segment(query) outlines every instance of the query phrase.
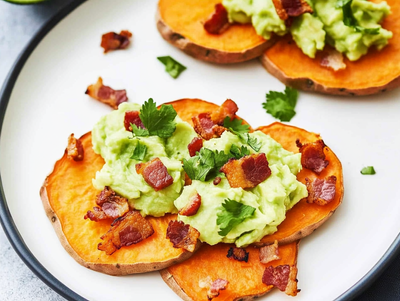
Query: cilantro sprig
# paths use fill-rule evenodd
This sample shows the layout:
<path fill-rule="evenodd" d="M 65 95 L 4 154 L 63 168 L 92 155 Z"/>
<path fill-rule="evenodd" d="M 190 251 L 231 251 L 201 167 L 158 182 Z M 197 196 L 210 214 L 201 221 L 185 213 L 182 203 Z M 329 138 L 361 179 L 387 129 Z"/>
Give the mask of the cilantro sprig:
<path fill-rule="evenodd" d="M 376 172 L 373 166 L 366 166 L 368 167 L 364 167 L 361 171 L 361 174 L 366 175 L 372 175 L 376 174 Z"/>
<path fill-rule="evenodd" d="M 132 130 L 133 135 L 138 137 L 151 136 L 158 136 L 161 138 L 169 138 L 174 132 L 176 128 L 176 124 L 174 120 L 177 115 L 175 110 L 172 105 L 162 105 L 160 109 L 157 109 L 156 103 L 151 98 L 143 104 L 140 110 L 140 114 L 139 116 L 145 128 L 140 128 L 133 124 L 131 124 Z"/>
<path fill-rule="evenodd" d="M 220 175 L 220 169 L 228 160 L 232 158 L 231 154 L 226 154 L 222 151 L 213 151 L 206 148 L 202 148 L 196 155 L 188 159 L 183 159 L 183 167 L 190 179 L 194 180 L 207 181 Z"/>
<path fill-rule="evenodd" d="M 288 122 L 294 117 L 296 113 L 295 111 L 295 107 L 297 103 L 298 96 L 298 92 L 295 88 L 286 87 L 284 92 L 271 91 L 266 94 L 266 101 L 262 105 L 265 110 L 274 117 L 282 121 Z"/>
<path fill-rule="evenodd" d="M 140 143 L 140 141 L 139 140 L 135 148 L 131 157 L 131 159 L 140 160 L 138 161 L 143 161 L 144 158 L 147 152 L 147 146 L 144 144 Z"/>
<path fill-rule="evenodd" d="M 165 65 L 165 71 L 168 73 L 175 79 L 185 70 L 188 69 L 180 63 L 169 56 L 164 56 L 162 57 L 157 57 L 158 60 Z"/>
<path fill-rule="evenodd" d="M 223 125 L 226 128 L 230 131 L 238 136 L 242 142 L 248 144 L 254 151 L 258 152 L 260 149 L 262 145 L 256 138 L 249 135 L 250 127 L 248 124 L 242 124 L 244 120 L 240 119 L 231 119 L 227 116 L 224 120 Z"/>
<path fill-rule="evenodd" d="M 365 33 L 363 34 L 378 35 L 380 30 L 380 28 L 379 27 L 373 28 L 365 28 L 359 25 L 358 21 L 357 20 L 354 16 L 352 9 L 352 4 L 353 0 L 337 0 L 336 7 L 337 8 L 342 8 L 343 14 L 343 21 L 346 26 L 351 27 L 352 27 L 358 32 Z"/>
<path fill-rule="evenodd" d="M 250 150 L 246 147 L 242 145 L 240 148 L 237 146 L 233 144 L 232 144 L 230 149 L 230 153 L 235 159 L 239 159 L 247 155 L 250 155 Z"/>
<path fill-rule="evenodd" d="M 256 208 L 240 203 L 234 200 L 229 199 L 225 199 L 220 210 L 217 214 L 217 224 L 220 230 L 218 233 L 221 236 L 225 236 L 237 225 L 243 222 L 247 218 L 252 217 L 256 209 Z"/>

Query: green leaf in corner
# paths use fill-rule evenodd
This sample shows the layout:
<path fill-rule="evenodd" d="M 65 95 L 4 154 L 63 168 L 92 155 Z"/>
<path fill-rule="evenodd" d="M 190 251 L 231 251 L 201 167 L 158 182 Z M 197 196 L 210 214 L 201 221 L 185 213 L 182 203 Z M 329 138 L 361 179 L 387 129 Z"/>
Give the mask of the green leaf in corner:
<path fill-rule="evenodd" d="M 297 103 L 298 92 L 295 88 L 286 87 L 284 92 L 280 92 L 272 91 L 266 94 L 266 101 L 262 105 L 265 110 L 270 114 L 281 121 L 290 121 L 294 117 L 296 113 L 294 109 Z"/>
<path fill-rule="evenodd" d="M 162 57 L 157 57 L 158 60 L 165 65 L 165 71 L 168 73 L 175 79 L 185 70 L 187 69 L 187 68 L 169 56 L 164 56 Z"/>
<path fill-rule="evenodd" d="M 372 175 L 376 174 L 376 172 L 373 166 L 366 166 L 368 167 L 364 167 L 361 171 L 361 174 L 366 175 Z"/>
<path fill-rule="evenodd" d="M 238 202 L 230 199 L 225 199 L 223 203 L 219 213 L 217 213 L 217 224 L 220 230 L 218 233 L 221 236 L 225 236 L 236 226 L 243 222 L 247 218 L 251 217 L 254 213 L 256 209 L 255 208 Z"/>
<path fill-rule="evenodd" d="M 139 161 L 143 161 L 144 158 L 147 152 L 147 147 L 146 145 L 141 143 L 138 140 L 138 142 L 131 157 L 131 159 L 134 159 Z"/>

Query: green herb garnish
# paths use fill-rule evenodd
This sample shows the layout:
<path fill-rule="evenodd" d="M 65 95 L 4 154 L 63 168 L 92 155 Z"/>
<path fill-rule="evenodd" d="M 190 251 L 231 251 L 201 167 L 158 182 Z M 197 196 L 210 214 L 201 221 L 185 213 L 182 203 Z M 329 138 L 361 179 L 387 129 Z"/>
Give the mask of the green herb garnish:
<path fill-rule="evenodd" d="M 176 124 L 174 120 L 177 115 L 175 110 L 172 105 L 162 105 L 160 109 L 157 109 L 156 103 L 151 98 L 143 104 L 140 110 L 140 118 L 142 122 L 145 127 L 145 129 L 140 128 L 133 124 L 131 124 L 133 136 L 137 136 L 141 137 L 146 136 L 158 136 L 161 138 L 169 138 L 174 132 L 176 128 Z"/>
<path fill-rule="evenodd" d="M 376 172 L 373 166 L 366 166 L 368 167 L 364 167 L 361 171 L 361 174 L 366 175 L 372 175 L 376 174 Z"/>
<path fill-rule="evenodd" d="M 359 26 L 359 24 L 356 18 L 355 18 L 351 7 L 353 0 L 337 0 L 336 8 L 342 8 L 343 14 L 343 21 L 346 26 L 351 27 L 352 27 L 358 32 L 365 33 L 363 34 L 378 35 L 380 30 L 380 28 L 379 27 L 373 28 L 366 28 Z"/>
<path fill-rule="evenodd" d="M 240 138 L 242 142 L 248 144 L 253 150 L 257 152 L 260 150 L 261 146 L 261 142 L 260 142 L 255 138 L 250 137 L 249 133 L 250 129 L 250 126 L 246 124 L 241 124 L 243 123 L 243 119 L 230 119 L 229 117 L 225 117 L 224 121 L 223 126 L 229 130 Z"/>
<path fill-rule="evenodd" d="M 192 157 L 187 160 L 183 158 L 183 167 L 190 179 L 194 180 L 207 181 L 220 175 L 220 169 L 228 160 L 232 158 L 231 154 L 226 154 L 222 151 L 213 151 L 203 147 L 197 155 Z"/>
<path fill-rule="evenodd" d="M 187 69 L 187 68 L 169 56 L 164 56 L 162 57 L 157 57 L 157 59 L 165 65 L 165 71 L 168 73 L 175 79 L 185 70 Z"/>
<path fill-rule="evenodd" d="M 217 224 L 221 230 L 217 233 L 221 236 L 226 236 L 232 229 L 234 227 L 253 215 L 255 211 L 255 208 L 238 202 L 230 199 L 225 199 L 221 209 L 219 213 L 217 213 Z"/>
<path fill-rule="evenodd" d="M 280 92 L 272 91 L 266 94 L 266 101 L 262 105 L 265 110 L 270 114 L 281 121 L 289 121 L 293 118 L 296 113 L 294 109 L 296 105 L 298 96 L 298 92 L 295 88 L 286 87 L 284 92 Z"/>
<path fill-rule="evenodd" d="M 231 154 L 237 159 L 239 159 L 247 155 L 250 155 L 250 151 L 247 147 L 243 146 L 239 147 L 233 144 L 232 143 L 230 150 L 230 154 Z"/>
<path fill-rule="evenodd" d="M 146 145 L 141 143 L 138 141 L 133 153 L 131 157 L 131 159 L 140 160 L 138 161 L 143 161 L 143 160 L 145 156 L 147 151 L 147 147 Z"/>

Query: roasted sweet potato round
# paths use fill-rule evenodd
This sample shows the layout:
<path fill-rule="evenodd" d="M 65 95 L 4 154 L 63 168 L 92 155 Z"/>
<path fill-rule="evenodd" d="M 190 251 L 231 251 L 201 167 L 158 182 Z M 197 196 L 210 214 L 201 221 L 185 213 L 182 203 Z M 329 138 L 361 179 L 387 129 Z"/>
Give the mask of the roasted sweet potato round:
<path fill-rule="evenodd" d="M 296 266 L 297 262 L 298 244 L 296 242 L 279 247 L 279 255 L 282 259 L 273 261 L 267 264 L 262 264 L 259 259 L 259 249 L 251 247 L 245 249 L 249 253 L 248 262 L 234 260 L 227 258 L 228 249 L 233 246 L 229 244 L 220 244 L 213 246 L 205 244 L 189 259 L 181 263 L 160 271 L 162 278 L 178 296 L 187 301 L 207 300 L 207 288 L 200 284 L 209 277 L 213 280 L 220 278 L 229 281 L 225 290 L 221 290 L 219 295 L 211 300 L 216 301 L 221 300 L 251 300 L 265 294 L 271 290 L 274 286 L 262 284 L 262 278 L 265 268 L 270 265 L 274 267 L 281 265 L 287 265 Z"/>
<path fill-rule="evenodd" d="M 396 88 L 400 85 L 400 2 L 397 0 L 385 0 L 391 6 L 392 14 L 385 19 L 382 24 L 384 28 L 393 32 L 393 38 L 389 40 L 389 44 L 380 51 L 374 49 L 370 49 L 368 54 L 357 61 L 353 62 L 345 59 L 346 69 L 338 71 L 334 71 L 320 65 L 320 58 L 312 59 L 305 55 L 289 36 L 280 40 L 272 47 L 265 51 L 261 58 L 261 62 L 268 71 L 286 85 L 304 90 L 336 95 L 367 95 L 382 92 Z M 373 2 L 381 2 L 381 0 L 370 0 Z"/>
<path fill-rule="evenodd" d="M 195 58 L 215 63 L 235 63 L 249 60 L 260 56 L 266 49 L 272 45 L 275 39 L 273 38 L 267 41 L 257 34 L 251 24 L 241 25 L 238 24 L 232 25 L 225 31 L 219 35 L 209 34 L 203 27 L 204 23 L 214 11 L 215 5 L 221 2 L 220 0 L 191 1 L 189 0 L 160 0 L 158 5 L 157 20 L 157 28 L 164 39 L 181 50 Z"/>

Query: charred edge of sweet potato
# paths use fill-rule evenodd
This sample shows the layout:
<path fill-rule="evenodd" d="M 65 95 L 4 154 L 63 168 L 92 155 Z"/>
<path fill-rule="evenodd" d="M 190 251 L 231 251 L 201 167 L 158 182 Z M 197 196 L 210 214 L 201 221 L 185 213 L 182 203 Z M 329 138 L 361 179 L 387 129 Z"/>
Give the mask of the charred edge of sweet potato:
<path fill-rule="evenodd" d="M 238 52 L 234 52 L 222 51 L 217 49 L 204 47 L 191 41 L 182 35 L 172 30 L 162 18 L 158 8 L 156 15 L 156 23 L 158 31 L 164 39 L 172 45 L 180 49 L 187 54 L 197 59 L 213 63 L 222 64 L 238 63 L 250 60 L 258 57 L 262 55 L 264 51 L 273 45 L 277 41 L 277 37 L 275 36 L 261 44 L 260 44 L 255 47 Z"/>
<path fill-rule="evenodd" d="M 270 60 L 266 54 L 263 54 L 259 59 L 264 67 L 271 75 L 275 77 L 280 81 L 287 86 L 301 90 L 305 91 L 314 92 L 331 95 L 346 96 L 362 96 L 371 95 L 379 93 L 383 93 L 394 89 L 400 86 L 400 77 L 395 78 L 390 82 L 384 85 L 365 88 L 363 89 L 354 89 L 339 87 L 328 87 L 313 80 L 309 78 L 302 77 L 298 78 L 289 77 Z"/>
<path fill-rule="evenodd" d="M 151 272 L 167 268 L 172 265 L 183 261 L 187 259 L 201 246 L 201 241 L 197 242 L 194 252 L 184 251 L 182 254 L 175 258 L 159 262 L 146 263 L 140 262 L 128 264 L 124 263 L 109 264 L 101 263 L 87 262 L 81 258 L 77 252 L 73 249 L 63 231 L 61 223 L 59 218 L 53 209 L 50 203 L 47 192 L 48 176 L 40 189 L 40 195 L 45 212 L 53 227 L 60 242 L 69 255 L 77 262 L 81 265 L 89 269 L 106 274 L 114 276 L 121 276 L 131 274 Z M 54 168 L 61 160 L 65 159 L 67 155 L 67 151 L 65 150 L 63 157 L 56 162 L 50 175 L 54 172 Z M 88 132 L 79 139 L 85 138 L 92 133 Z"/>

